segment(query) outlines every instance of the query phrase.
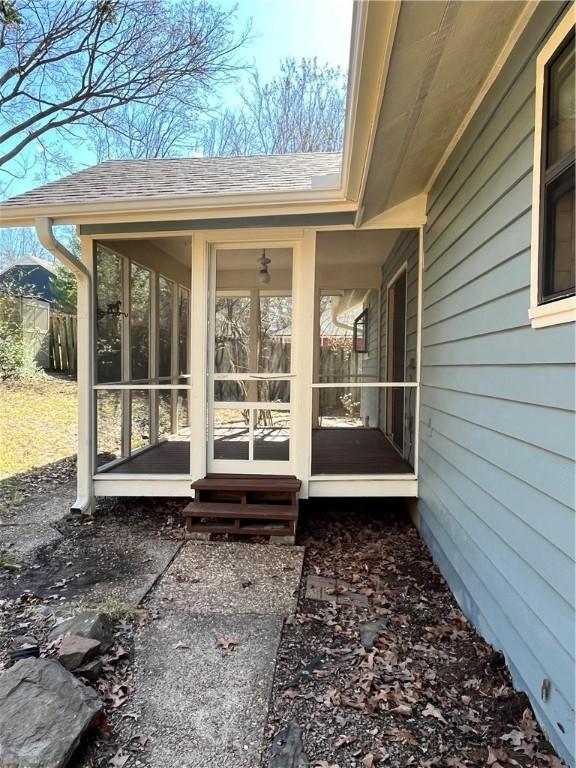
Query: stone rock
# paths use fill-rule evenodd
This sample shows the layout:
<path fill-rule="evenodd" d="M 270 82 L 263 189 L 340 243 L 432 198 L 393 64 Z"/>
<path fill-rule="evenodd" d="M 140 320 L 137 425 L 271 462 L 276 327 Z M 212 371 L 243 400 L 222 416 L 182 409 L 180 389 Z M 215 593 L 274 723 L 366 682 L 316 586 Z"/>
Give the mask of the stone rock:
<path fill-rule="evenodd" d="M 382 618 L 371 622 L 360 625 L 359 630 L 361 643 L 366 650 L 369 650 L 373 648 L 376 641 L 381 632 L 385 629 L 387 623 L 386 619 Z"/>
<path fill-rule="evenodd" d="M 38 645 L 38 641 L 34 636 L 30 635 L 22 635 L 13 637 L 11 644 L 12 649 L 16 650 Z"/>
<path fill-rule="evenodd" d="M 74 670 L 74 674 L 85 678 L 93 682 L 97 681 L 103 669 L 103 664 L 102 660 L 97 658 L 81 666 Z"/>
<path fill-rule="evenodd" d="M 12 768 L 61 768 L 67 764 L 83 733 L 102 709 L 102 702 L 94 690 L 84 685 L 58 663 L 44 659 L 29 658 L 19 662 L 9 670 L 0 675 L 0 765 Z"/>
<path fill-rule="evenodd" d="M 40 655 L 40 650 L 37 639 L 31 635 L 19 635 L 21 636 L 16 636 L 12 639 L 8 653 L 9 665 L 10 666 L 19 661 L 26 658 L 38 658 Z"/>
<path fill-rule="evenodd" d="M 103 649 L 100 641 L 76 635 L 65 635 L 62 640 L 58 653 L 58 659 L 63 666 L 69 670 L 74 670 L 86 663 L 95 656 Z"/>
<path fill-rule="evenodd" d="M 303 681 L 310 680 L 315 672 L 322 670 L 327 661 L 325 653 L 323 652 L 315 656 L 300 670 L 296 674 L 284 687 L 287 688 L 293 688 L 298 686 Z"/>
<path fill-rule="evenodd" d="M 303 750 L 301 729 L 297 722 L 293 720 L 288 723 L 286 727 L 276 735 L 269 749 L 269 768 L 309 768 L 309 762 Z"/>
<path fill-rule="evenodd" d="M 108 615 L 95 611 L 85 611 L 55 626 L 50 633 L 49 640 L 53 641 L 61 637 L 68 635 L 74 635 L 100 641 L 103 650 L 109 648 L 113 641 L 113 625 L 112 621 Z"/>

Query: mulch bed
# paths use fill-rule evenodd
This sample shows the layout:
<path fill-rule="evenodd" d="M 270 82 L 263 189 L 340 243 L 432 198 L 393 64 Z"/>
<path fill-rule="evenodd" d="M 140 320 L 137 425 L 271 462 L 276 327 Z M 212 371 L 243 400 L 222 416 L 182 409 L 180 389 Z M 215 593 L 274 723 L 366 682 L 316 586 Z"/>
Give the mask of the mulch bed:
<path fill-rule="evenodd" d="M 277 661 L 267 736 L 271 739 L 290 721 L 296 721 L 302 729 L 303 747 L 311 765 L 320 768 L 371 768 L 378 766 L 432 768 L 485 767 L 559 768 L 563 765 L 538 727 L 525 694 L 515 692 L 502 655 L 483 640 L 464 617 L 400 502 L 335 502 L 309 505 L 302 516 L 298 542 L 307 546 L 298 613 L 286 623 Z M 307 577 L 343 580 L 325 595 L 334 602 L 312 600 L 305 597 Z M 382 617 L 386 624 L 371 650 L 360 643 L 359 625 Z M 359 604 L 358 596 L 368 597 L 368 607 Z M 266 756 L 263 765 L 272 765 Z M 356 601 L 346 605 L 346 597 Z"/>

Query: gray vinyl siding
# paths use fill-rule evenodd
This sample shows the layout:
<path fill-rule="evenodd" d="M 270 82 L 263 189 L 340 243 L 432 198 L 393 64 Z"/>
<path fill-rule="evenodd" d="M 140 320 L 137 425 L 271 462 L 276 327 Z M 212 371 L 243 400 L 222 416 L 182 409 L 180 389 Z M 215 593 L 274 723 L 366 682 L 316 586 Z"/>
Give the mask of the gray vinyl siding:
<path fill-rule="evenodd" d="M 380 340 L 381 380 L 388 381 L 387 362 L 387 351 L 388 333 L 387 329 L 388 307 L 388 288 L 389 284 L 403 264 L 406 264 L 407 273 L 406 344 L 405 381 L 416 381 L 417 314 L 418 310 L 418 263 L 419 247 L 417 230 L 409 230 L 401 233 L 390 254 L 382 267 L 381 307 L 380 320 L 381 325 Z M 405 394 L 404 425 L 404 457 L 413 464 L 415 451 L 414 440 L 415 390 L 407 389 Z M 381 391 L 380 426 L 384 432 L 386 427 L 385 407 L 386 399 L 385 389 Z"/>
<path fill-rule="evenodd" d="M 555 745 L 567 759 L 574 761 L 574 480 L 575 329 L 573 323 L 532 330 L 528 318 L 529 299 L 535 69 L 536 54 L 565 7 L 560 3 L 542 3 L 431 190 L 424 239 L 420 452 L 418 509 L 420 530 L 468 617 L 491 643 L 504 652 L 517 686 L 529 694 L 533 707 Z M 550 698 L 541 701 L 541 684 L 546 677 L 551 683 Z"/>

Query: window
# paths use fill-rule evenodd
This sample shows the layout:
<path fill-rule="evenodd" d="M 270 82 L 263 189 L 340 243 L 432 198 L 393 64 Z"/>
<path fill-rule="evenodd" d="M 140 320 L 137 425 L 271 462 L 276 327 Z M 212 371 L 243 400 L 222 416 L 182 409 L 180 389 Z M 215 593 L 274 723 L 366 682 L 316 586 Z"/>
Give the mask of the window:
<path fill-rule="evenodd" d="M 367 340 L 368 309 L 367 308 L 359 315 L 358 315 L 354 321 L 353 330 L 353 351 L 357 353 L 368 353 Z"/>
<path fill-rule="evenodd" d="M 540 54 L 537 63 L 537 105 L 534 176 L 531 309 L 529 314 L 534 327 L 570 321 L 576 318 L 575 289 L 576 278 L 575 227 L 575 44 L 573 21 L 566 17 L 557 28 Z"/>

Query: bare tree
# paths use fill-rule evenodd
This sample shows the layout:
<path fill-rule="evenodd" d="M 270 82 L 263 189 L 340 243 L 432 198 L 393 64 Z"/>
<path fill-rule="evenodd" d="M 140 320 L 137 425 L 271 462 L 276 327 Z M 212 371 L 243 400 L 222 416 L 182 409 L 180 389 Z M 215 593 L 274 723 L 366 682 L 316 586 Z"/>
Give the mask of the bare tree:
<path fill-rule="evenodd" d="M 57 151 L 49 143 L 50 137 L 58 136 L 68 141 L 81 140 L 95 124 L 135 143 L 131 130 L 143 138 L 143 153 L 149 140 L 146 122 L 160 105 L 164 123 L 156 126 L 161 132 L 171 120 L 179 127 L 174 134 L 179 137 L 194 115 L 205 109 L 207 91 L 236 71 L 235 54 L 247 38 L 249 30 L 237 33 L 233 25 L 235 10 L 224 11 L 205 0 L 16 0 L 0 0 L 0 104 L 3 126 L 0 132 L 0 171 L 18 174 L 10 161 L 21 161 L 20 173 L 25 173 L 31 161 L 25 150 L 31 146 L 44 152 Z M 114 112 L 123 108 L 124 120 Z M 142 114 L 137 114 L 136 106 L 143 106 Z"/>
<path fill-rule="evenodd" d="M 5 269 L 23 258 L 32 256 L 52 261 L 53 257 L 43 248 L 37 238 L 34 230 L 30 228 L 6 228 L 0 230 L 0 270 Z"/>
<path fill-rule="evenodd" d="M 342 149 L 344 132 L 346 93 L 346 76 L 339 67 L 321 66 L 315 58 L 297 60 L 289 58 L 281 63 L 280 74 L 268 82 L 262 82 L 258 74 L 252 74 L 249 92 L 243 96 L 241 106 L 236 110 L 226 110 L 222 115 L 207 122 L 198 148 L 206 155 L 279 154 L 295 152 L 336 151 Z"/>
<path fill-rule="evenodd" d="M 191 115 L 188 110 L 174 109 L 172 104 L 166 104 L 162 98 L 149 105 L 127 104 L 118 108 L 110 115 L 106 125 L 96 125 L 90 133 L 89 142 L 93 148 L 98 162 L 112 158 L 149 158 L 188 155 L 194 142 L 194 134 L 197 129 L 197 113 Z"/>

